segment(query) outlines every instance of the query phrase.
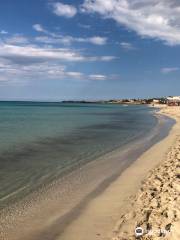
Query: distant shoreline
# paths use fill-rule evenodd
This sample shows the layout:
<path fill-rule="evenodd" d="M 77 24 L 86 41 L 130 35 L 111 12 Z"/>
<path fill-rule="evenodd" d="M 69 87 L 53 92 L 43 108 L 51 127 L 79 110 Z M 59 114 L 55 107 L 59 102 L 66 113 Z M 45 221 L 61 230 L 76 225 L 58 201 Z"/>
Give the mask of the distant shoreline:
<path fill-rule="evenodd" d="M 155 104 L 155 105 L 160 103 L 161 105 L 165 105 L 166 103 L 165 98 L 157 98 L 160 100 L 158 100 L 155 98 L 133 98 L 127 98 L 123 99 L 123 98 L 121 99 L 110 99 L 92 100 L 29 100 L 14 100 L 0 100 L 0 103 L 8 103 L 10 102 L 22 104 L 23 103 L 28 103 L 26 104 L 32 103 L 36 103 L 57 104 L 117 104 L 121 105 L 125 104 L 130 105 L 146 105 Z M 157 103 L 156 101 L 161 101 Z M 154 101 L 156 102 L 153 102 Z"/>

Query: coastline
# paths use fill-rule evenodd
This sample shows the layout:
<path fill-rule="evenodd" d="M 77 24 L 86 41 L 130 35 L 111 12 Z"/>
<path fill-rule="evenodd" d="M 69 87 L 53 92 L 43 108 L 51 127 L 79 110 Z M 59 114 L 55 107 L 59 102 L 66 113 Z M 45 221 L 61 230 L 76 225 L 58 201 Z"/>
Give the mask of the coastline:
<path fill-rule="evenodd" d="M 172 128 L 168 135 L 159 142 L 154 145 L 145 152 L 122 173 L 105 191 L 90 202 L 82 213 L 80 217 L 75 220 L 68 228 L 64 234 L 56 239 L 61 240 L 85 240 L 105 240 L 112 239 L 114 240 L 135 239 L 134 230 L 136 222 L 131 210 L 136 208 L 132 204 L 137 197 L 137 194 L 142 185 L 142 183 L 147 177 L 150 171 L 162 164 L 171 148 L 176 145 L 177 138 L 180 132 L 179 118 L 176 114 L 176 109 L 174 115 L 168 107 L 160 110 L 159 114 L 163 114 L 176 120 L 176 124 Z M 130 226 L 127 220 L 132 220 Z M 126 213 L 128 217 L 126 218 Z"/>
<path fill-rule="evenodd" d="M 144 240 L 147 239 L 151 240 L 162 239 L 176 240 L 180 239 L 180 191 L 180 107 L 161 107 L 160 113 L 172 117 L 176 120 L 176 124 L 170 135 L 174 140 L 171 146 L 162 160 L 155 168 L 150 171 L 148 175 L 144 180 L 137 194 L 133 197 L 133 201 L 128 211 L 124 214 L 122 214 L 114 230 L 114 235 L 113 240 L 120 240 L 127 239 L 131 240 L 136 239 L 134 231 L 136 227 L 140 227 L 142 231 L 140 238 Z"/>
<path fill-rule="evenodd" d="M 133 171 L 128 175 L 125 173 L 130 169 L 132 169 L 134 164 L 139 168 L 139 166 L 135 163 L 145 154 L 148 147 L 143 154 L 140 151 L 127 166 L 122 166 L 122 172 L 117 172 L 117 175 L 112 176 L 112 178 L 107 180 L 104 184 L 99 186 L 99 189 L 97 189 L 87 198 L 83 204 L 82 203 L 71 213 L 69 215 L 65 213 L 62 219 L 59 219 L 59 214 L 57 210 L 59 211 L 59 202 L 53 202 L 55 214 L 48 215 L 48 211 L 49 206 L 47 206 L 48 201 L 46 201 L 41 205 L 41 209 L 34 208 L 34 210 L 41 214 L 43 207 L 44 209 L 44 215 L 41 215 L 42 220 L 49 215 L 48 221 L 41 226 L 37 226 L 39 223 L 35 221 L 29 221 L 26 234 L 32 230 L 32 234 L 25 235 L 21 234 L 17 236 L 12 233 L 11 238 L 4 238 L 7 239 L 33 239 L 42 240 L 47 239 L 52 240 L 56 239 L 63 240 L 79 240 L 109 239 L 113 225 L 117 222 L 121 208 L 125 209 L 128 205 L 130 196 L 136 192 L 140 184 L 139 182 L 141 178 L 145 177 L 146 173 L 141 171 L 144 169 L 136 169 L 140 172 L 135 175 L 134 181 L 132 178 Z M 62 231 L 62 220 L 65 220 L 65 232 Z M 34 234 L 34 228 L 36 225 L 35 229 L 41 233 L 39 234 Z M 17 222 L 17 227 L 22 225 L 22 219 L 19 226 Z M 119 152 L 116 157 L 118 158 L 115 162 L 119 159 Z M 111 171 L 107 164 L 107 170 Z M 96 178 L 94 183 L 97 186 Z M 92 169 L 92 165 L 90 163 L 90 169 Z M 148 166 L 149 171 L 152 166 Z M 131 177 L 131 181 L 129 181 L 129 175 Z M 61 184 L 56 190 L 60 189 Z M 103 175 L 103 171 L 99 174 Z M 56 194 L 55 198 L 59 198 Z M 153 148 L 157 143 L 153 145 Z M 146 168 L 146 162 L 144 168 Z M 153 166 L 157 163 L 153 163 Z M 58 186 L 54 186 L 55 189 Z M 99 162 L 100 166 L 101 162 Z M 97 167 L 96 171 L 98 171 Z"/>

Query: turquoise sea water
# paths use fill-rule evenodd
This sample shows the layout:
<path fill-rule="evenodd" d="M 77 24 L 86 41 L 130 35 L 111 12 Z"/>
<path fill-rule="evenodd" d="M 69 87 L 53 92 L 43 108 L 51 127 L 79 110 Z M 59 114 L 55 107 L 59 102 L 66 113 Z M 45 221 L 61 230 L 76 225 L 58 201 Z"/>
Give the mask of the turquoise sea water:
<path fill-rule="evenodd" d="M 151 108 L 144 106 L 128 106 L 105 104 L 73 104 L 51 103 L 13 102 L 0 102 L 0 203 L 2 209 L 8 202 L 13 202 L 42 186 L 85 164 L 132 141 L 141 137 L 149 132 L 157 122 L 156 118 L 151 113 Z"/>

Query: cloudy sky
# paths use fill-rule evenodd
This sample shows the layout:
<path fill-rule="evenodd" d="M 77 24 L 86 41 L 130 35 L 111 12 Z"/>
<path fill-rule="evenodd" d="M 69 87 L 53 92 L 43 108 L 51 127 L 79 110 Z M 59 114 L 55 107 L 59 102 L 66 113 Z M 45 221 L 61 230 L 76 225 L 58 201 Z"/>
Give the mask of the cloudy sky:
<path fill-rule="evenodd" d="M 100 99 L 134 97 L 151 97 L 171 95 L 180 95 L 180 0 L 64 0 L 60 1 L 48 0 L 0 0 L 0 99 L 54 100 L 73 99 Z"/>

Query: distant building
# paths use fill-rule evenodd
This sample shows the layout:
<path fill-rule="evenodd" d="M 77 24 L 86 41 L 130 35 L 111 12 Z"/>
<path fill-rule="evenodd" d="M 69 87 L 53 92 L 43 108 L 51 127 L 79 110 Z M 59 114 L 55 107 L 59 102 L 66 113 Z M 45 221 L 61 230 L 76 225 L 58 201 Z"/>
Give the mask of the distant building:
<path fill-rule="evenodd" d="M 155 104 L 159 104 L 160 102 L 160 100 L 158 99 L 153 99 L 153 103 Z"/>
<path fill-rule="evenodd" d="M 171 96 L 173 97 L 168 97 L 167 100 L 167 105 L 172 106 L 180 106 L 180 96 Z"/>

